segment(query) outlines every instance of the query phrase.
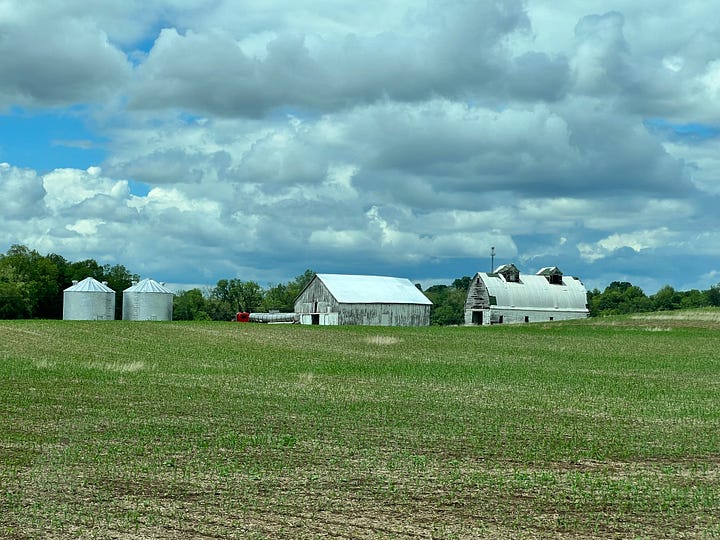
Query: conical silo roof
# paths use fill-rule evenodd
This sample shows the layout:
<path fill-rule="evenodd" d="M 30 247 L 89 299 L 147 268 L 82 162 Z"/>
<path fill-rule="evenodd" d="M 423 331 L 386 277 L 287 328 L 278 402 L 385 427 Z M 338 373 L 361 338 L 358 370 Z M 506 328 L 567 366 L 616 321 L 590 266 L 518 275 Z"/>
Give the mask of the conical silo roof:
<path fill-rule="evenodd" d="M 92 277 L 88 277 L 80 281 L 65 289 L 65 291 L 78 292 L 101 292 L 108 293 L 106 292 L 114 293 L 114 291 L 105 284 L 100 282 Z"/>
<path fill-rule="evenodd" d="M 173 294 L 171 291 L 156 281 L 150 278 L 146 278 L 126 289 L 124 292 L 145 293 L 158 293 Z"/>

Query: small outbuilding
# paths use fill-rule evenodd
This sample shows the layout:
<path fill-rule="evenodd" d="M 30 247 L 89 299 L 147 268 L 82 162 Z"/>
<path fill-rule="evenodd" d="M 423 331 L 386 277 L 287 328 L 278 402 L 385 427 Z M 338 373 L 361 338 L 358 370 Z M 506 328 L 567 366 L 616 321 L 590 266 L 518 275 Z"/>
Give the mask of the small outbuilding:
<path fill-rule="evenodd" d="M 316 274 L 296 299 L 295 308 L 301 324 L 338 325 L 422 326 L 429 326 L 431 301 L 406 278 L 380 276 L 332 274 Z"/>
<path fill-rule="evenodd" d="M 108 287 L 106 283 L 102 283 L 92 277 L 88 277 L 80 281 L 73 281 L 72 285 L 63 291 L 63 320 L 115 320 L 115 291 Z"/>
<path fill-rule="evenodd" d="M 174 293 L 156 281 L 147 278 L 135 283 L 123 291 L 122 320 L 146 321 L 150 320 L 157 321 L 172 321 Z"/>
<path fill-rule="evenodd" d="M 521 274 L 514 264 L 507 264 L 499 267 L 492 273 L 477 272 L 472 279 L 465 306 L 465 325 L 481 325 L 566 320 L 588 317 L 587 292 L 583 284 L 578 278 L 566 276 L 556 267 L 546 267 L 533 274 Z"/>

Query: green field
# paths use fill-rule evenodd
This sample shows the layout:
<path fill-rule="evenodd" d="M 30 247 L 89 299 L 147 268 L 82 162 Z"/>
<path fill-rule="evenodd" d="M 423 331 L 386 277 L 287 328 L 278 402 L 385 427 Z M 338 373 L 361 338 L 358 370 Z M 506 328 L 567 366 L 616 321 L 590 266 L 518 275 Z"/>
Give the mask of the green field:
<path fill-rule="evenodd" d="M 720 538 L 720 311 L 701 311 L 560 323 L 466 328 L 317 327 L 226 323 L 174 323 L 35 321 L 0 321 L 0 538 L 403 538 Z"/>

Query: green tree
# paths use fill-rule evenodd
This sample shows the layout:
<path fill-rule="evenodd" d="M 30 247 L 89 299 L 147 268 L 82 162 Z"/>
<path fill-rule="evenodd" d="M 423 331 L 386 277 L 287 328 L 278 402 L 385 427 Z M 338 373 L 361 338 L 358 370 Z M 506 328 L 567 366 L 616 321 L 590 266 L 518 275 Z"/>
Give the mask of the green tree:
<path fill-rule="evenodd" d="M 464 323 L 464 308 L 467 295 L 467 291 L 463 289 L 445 285 L 433 285 L 424 291 L 425 296 L 433 302 L 430 315 L 430 321 L 432 325 L 458 325 Z"/>
<path fill-rule="evenodd" d="M 28 308 L 29 304 L 27 296 L 20 285 L 14 282 L 4 281 L 0 275 L 0 319 L 22 319 L 30 317 L 30 313 Z"/>
<path fill-rule="evenodd" d="M 652 305 L 654 310 L 672 310 L 679 309 L 681 301 L 681 296 L 676 292 L 674 288 L 669 285 L 666 285 L 658 290 L 655 294 L 651 296 Z"/>
<path fill-rule="evenodd" d="M 720 307 L 720 283 L 709 287 L 711 288 L 704 292 L 709 306 L 713 306 Z"/>
<path fill-rule="evenodd" d="M 220 279 L 211 293 L 211 297 L 218 301 L 215 307 L 215 313 L 213 317 L 216 320 L 229 320 L 239 311 L 251 312 L 259 310 L 263 300 L 263 292 L 261 287 L 256 283 L 252 281 L 245 282 L 238 279 L 230 279 L 232 280 Z"/>
<path fill-rule="evenodd" d="M 39 318 L 57 317 L 62 308 L 61 290 L 58 282 L 59 272 L 54 260 L 41 255 L 36 251 L 21 245 L 13 245 L 0 260 L 0 265 L 5 276 L 13 276 L 12 279 L 16 286 L 16 291 L 21 294 L 26 304 L 24 311 L 28 317 Z M 12 296 L 14 304 L 17 297 Z"/>
<path fill-rule="evenodd" d="M 295 301 L 302 291 L 313 278 L 316 275 L 314 271 L 307 269 L 304 273 L 297 276 L 291 281 L 286 284 L 278 284 L 265 292 L 264 298 L 262 304 L 262 309 L 265 311 L 276 310 L 288 313 L 294 311 L 294 307 Z"/>
<path fill-rule="evenodd" d="M 294 309 L 294 298 L 291 298 L 292 294 L 288 292 L 288 286 L 285 284 L 278 284 L 275 286 L 270 288 L 265 292 L 262 304 L 262 310 L 267 312 L 276 310 L 282 312 L 292 312 Z"/>
<path fill-rule="evenodd" d="M 68 272 L 71 280 L 80 281 L 89 277 L 91 277 L 99 281 L 104 281 L 104 269 L 98 262 L 93 259 L 84 260 L 70 263 Z"/>
<path fill-rule="evenodd" d="M 652 302 L 639 287 L 635 286 L 628 282 L 620 282 L 616 281 L 609 284 L 602 293 L 598 293 L 596 289 L 592 294 L 588 295 L 590 314 L 592 316 L 603 316 L 632 313 L 652 310 Z"/>
<path fill-rule="evenodd" d="M 303 290 L 315 276 L 315 272 L 307 268 L 303 273 L 295 277 L 294 280 L 287 284 L 287 294 L 292 305 L 291 312 L 294 308 L 294 302 Z"/>
<path fill-rule="evenodd" d="M 200 289 L 195 288 L 187 291 L 182 291 L 174 296 L 173 303 L 173 320 L 206 320 L 211 318 L 207 311 L 207 302 Z M 204 315 L 199 315 L 201 313 Z"/>
<path fill-rule="evenodd" d="M 685 309 L 705 307 L 710 305 L 707 295 L 703 292 L 696 289 L 691 290 L 680 293 L 680 308 Z"/>
<path fill-rule="evenodd" d="M 472 282 L 472 277 L 468 276 L 464 276 L 461 278 L 455 279 L 452 284 L 452 287 L 458 290 L 464 291 L 467 293 L 469 289 Z"/>

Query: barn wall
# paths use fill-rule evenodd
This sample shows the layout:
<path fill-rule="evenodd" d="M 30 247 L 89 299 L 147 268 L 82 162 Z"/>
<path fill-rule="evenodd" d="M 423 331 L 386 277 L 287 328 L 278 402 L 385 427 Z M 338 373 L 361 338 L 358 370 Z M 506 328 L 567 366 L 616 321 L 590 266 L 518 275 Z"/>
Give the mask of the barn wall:
<path fill-rule="evenodd" d="M 472 280 L 468 292 L 468 294 L 465 305 L 465 310 L 487 308 L 490 304 L 489 293 L 482 279 L 478 274 Z"/>
<path fill-rule="evenodd" d="M 298 298 L 295 304 L 295 313 L 317 313 L 338 312 L 338 303 L 319 279 L 314 278 L 311 282 Z"/>
<path fill-rule="evenodd" d="M 430 305 L 408 304 L 340 304 L 340 311 L 339 324 L 354 325 L 406 326 L 429 326 Z"/>

